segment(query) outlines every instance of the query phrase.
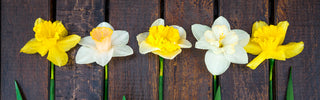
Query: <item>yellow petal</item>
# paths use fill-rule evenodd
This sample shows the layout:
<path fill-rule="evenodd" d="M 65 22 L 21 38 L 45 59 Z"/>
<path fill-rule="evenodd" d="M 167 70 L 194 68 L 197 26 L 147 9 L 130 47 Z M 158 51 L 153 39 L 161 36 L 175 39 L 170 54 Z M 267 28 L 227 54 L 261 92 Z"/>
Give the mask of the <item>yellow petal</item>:
<path fill-rule="evenodd" d="M 286 61 L 284 60 L 286 60 L 285 51 L 284 49 L 280 49 L 278 48 L 277 50 L 273 51 L 265 51 L 268 52 L 268 58 L 266 59 L 272 58 L 278 60 Z"/>
<path fill-rule="evenodd" d="M 172 59 L 176 57 L 179 53 L 181 53 L 182 50 L 181 49 L 177 49 L 177 50 L 171 52 L 165 51 L 155 50 L 157 51 L 152 51 L 153 53 L 158 55 L 166 59 Z"/>
<path fill-rule="evenodd" d="M 280 27 L 286 32 L 289 25 L 288 21 L 282 21 L 278 23 L 277 26 L 278 27 Z"/>
<path fill-rule="evenodd" d="M 55 47 L 50 48 L 49 51 L 47 59 L 53 63 L 54 64 L 58 66 L 64 66 L 68 61 L 68 56 L 66 52 L 62 49 L 58 47 L 55 46 Z"/>
<path fill-rule="evenodd" d="M 268 53 L 264 53 L 264 52 L 260 54 L 249 63 L 247 65 L 248 67 L 254 70 L 255 69 L 266 59 L 268 59 L 267 54 Z"/>
<path fill-rule="evenodd" d="M 264 26 L 268 26 L 268 24 L 266 22 L 262 21 L 256 21 L 253 25 L 252 30 L 253 35 L 254 34 L 256 30 L 263 27 Z"/>
<path fill-rule="evenodd" d="M 39 42 L 34 38 L 30 40 L 23 46 L 25 47 L 21 48 L 20 52 L 22 52 L 28 54 L 33 54 L 37 53 L 37 49 L 40 45 L 41 47 L 41 42 Z"/>
<path fill-rule="evenodd" d="M 63 39 L 58 40 L 57 45 L 58 46 L 64 50 L 64 51 L 68 51 L 75 46 L 76 46 L 77 42 L 78 44 L 81 39 L 81 37 L 77 35 L 70 35 L 68 36 L 61 38 Z"/>
<path fill-rule="evenodd" d="M 43 22 L 46 21 L 41 18 L 39 18 L 37 19 L 36 20 L 34 24 L 34 26 L 38 25 Z"/>
<path fill-rule="evenodd" d="M 277 35 L 279 35 L 278 38 L 282 38 L 281 39 L 279 43 L 279 45 L 283 43 L 286 35 L 287 29 L 289 25 L 290 24 L 286 21 L 282 21 L 278 23 L 277 26 L 279 28 L 281 28 L 277 30 L 281 33 Z"/>
<path fill-rule="evenodd" d="M 280 48 L 285 50 L 285 54 L 286 58 L 291 58 L 301 53 L 304 48 L 304 42 L 301 41 L 301 42 L 296 43 L 298 42 L 291 42 L 286 45 L 283 45 L 278 48 Z"/>
<path fill-rule="evenodd" d="M 247 52 L 253 55 L 259 55 L 257 54 L 261 53 L 261 50 L 262 52 L 260 45 L 259 47 L 259 43 L 258 45 L 257 43 L 252 41 L 251 39 L 249 42 L 244 48 Z"/>

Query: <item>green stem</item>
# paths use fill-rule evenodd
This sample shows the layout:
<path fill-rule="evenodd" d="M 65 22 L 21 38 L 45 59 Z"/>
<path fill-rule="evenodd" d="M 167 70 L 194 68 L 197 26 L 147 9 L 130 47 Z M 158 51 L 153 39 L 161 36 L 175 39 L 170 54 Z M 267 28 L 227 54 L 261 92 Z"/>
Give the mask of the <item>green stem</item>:
<path fill-rule="evenodd" d="M 163 58 L 159 56 L 160 64 L 160 71 L 159 75 L 160 73 L 159 78 L 159 100 L 163 100 L 163 61 L 164 59 Z"/>
<path fill-rule="evenodd" d="M 270 75 L 269 78 L 269 100 L 273 100 L 273 88 L 272 90 L 273 86 L 272 81 L 273 81 L 272 77 L 273 73 L 272 75 L 274 66 L 275 63 L 275 60 L 273 59 L 269 59 L 270 72 L 269 75 Z"/>
<path fill-rule="evenodd" d="M 213 90 L 213 96 L 215 97 L 217 90 L 217 78 L 216 77 L 218 76 L 214 75 L 214 80 L 213 87 L 214 85 Z"/>
<path fill-rule="evenodd" d="M 51 63 L 51 71 L 50 84 L 50 100 L 54 100 L 55 98 L 55 88 L 54 75 L 54 65 L 55 64 Z"/>
<path fill-rule="evenodd" d="M 104 93 L 104 100 L 108 100 L 108 65 L 105 65 L 105 83 L 104 88 L 105 86 Z"/>

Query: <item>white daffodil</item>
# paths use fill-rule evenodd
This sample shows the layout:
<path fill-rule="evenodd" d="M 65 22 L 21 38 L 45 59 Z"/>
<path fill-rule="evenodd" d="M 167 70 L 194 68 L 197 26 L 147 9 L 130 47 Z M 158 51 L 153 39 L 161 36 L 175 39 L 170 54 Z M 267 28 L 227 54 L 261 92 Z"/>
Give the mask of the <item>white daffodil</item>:
<path fill-rule="evenodd" d="M 139 47 L 139 50 L 141 54 L 145 54 L 151 52 L 160 56 L 166 59 L 172 59 L 176 56 L 182 51 L 181 48 L 191 48 L 192 44 L 187 40 L 186 39 L 186 31 L 181 27 L 176 25 L 168 26 L 164 26 L 164 20 L 162 19 L 157 19 L 151 26 L 149 30 L 149 32 L 145 32 L 138 35 L 137 34 L 137 39 Z"/>
<path fill-rule="evenodd" d="M 223 17 L 221 16 L 215 20 L 211 28 L 207 26 L 199 24 L 196 24 L 192 25 L 192 30 L 194 37 L 198 40 L 195 45 L 195 48 L 209 50 L 206 52 L 205 59 L 205 63 L 209 72 L 213 74 L 214 75 L 219 75 L 223 73 L 228 69 L 231 62 L 233 63 L 240 64 L 244 64 L 248 63 L 248 57 L 246 52 L 244 48 L 243 47 L 247 45 L 249 41 L 250 37 L 248 33 L 244 31 L 239 29 L 235 29 L 231 30 L 230 27 L 229 22 Z"/>
<path fill-rule="evenodd" d="M 78 51 L 76 57 L 76 63 L 79 64 L 87 64 L 95 62 L 100 65 L 104 66 L 110 61 L 112 57 L 120 57 L 127 56 L 133 54 L 133 52 L 132 48 L 125 44 L 127 44 L 129 40 L 129 34 L 127 31 L 119 30 L 114 30 L 114 29 L 110 24 L 106 22 L 102 22 L 95 28 L 90 32 L 90 36 L 87 36 L 82 39 L 78 44 L 82 45 Z"/>

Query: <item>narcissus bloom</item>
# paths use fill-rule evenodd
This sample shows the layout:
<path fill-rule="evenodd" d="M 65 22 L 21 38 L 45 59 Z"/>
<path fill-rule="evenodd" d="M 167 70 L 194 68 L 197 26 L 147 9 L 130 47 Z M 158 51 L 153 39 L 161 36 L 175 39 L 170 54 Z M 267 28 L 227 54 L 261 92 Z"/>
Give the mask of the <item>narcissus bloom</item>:
<path fill-rule="evenodd" d="M 240 64 L 246 64 L 248 61 L 248 57 L 246 52 L 244 48 L 243 47 L 247 45 L 248 42 L 250 37 L 248 33 L 242 30 L 238 29 L 233 29 L 231 30 L 229 23 L 224 17 L 221 16 L 215 20 L 211 28 L 207 26 L 199 24 L 196 24 L 192 25 L 192 32 L 195 38 L 198 40 L 195 45 L 195 48 L 208 50 L 205 55 L 205 63 L 209 72 L 213 74 L 214 75 L 219 75 L 223 73 L 228 69 L 231 62 L 233 63 Z"/>
<path fill-rule="evenodd" d="M 63 24 L 59 21 L 52 22 L 50 21 L 43 20 L 42 18 L 38 18 L 35 22 L 33 30 L 34 30 L 35 34 L 35 38 L 34 38 L 29 41 L 25 45 L 20 51 L 21 52 L 28 54 L 33 54 L 38 53 L 42 56 L 46 55 L 48 51 L 48 54 L 47 59 L 57 66 L 61 66 L 65 65 L 68 61 L 68 56 L 66 52 L 67 51 L 68 51 L 75 46 L 80 41 L 81 37 L 77 35 L 71 35 L 67 36 L 68 33 L 66 29 Z"/>
<path fill-rule="evenodd" d="M 125 44 L 127 44 L 129 40 L 129 34 L 127 31 L 121 30 L 114 30 L 114 29 L 110 24 L 106 22 L 102 22 L 95 28 L 90 32 L 90 36 L 87 36 L 82 39 L 78 44 L 82 45 L 78 51 L 76 57 L 76 63 L 79 64 L 87 64 L 95 62 L 100 65 L 104 66 L 110 61 L 112 57 L 120 57 L 127 56 L 133 54 L 133 52 L 132 48 Z"/>
<path fill-rule="evenodd" d="M 252 69 L 256 69 L 260 63 L 261 63 L 266 59 L 270 59 L 285 60 L 288 58 L 294 57 L 295 56 L 302 52 L 302 51 L 304 47 L 304 42 L 300 42 L 296 43 L 297 42 L 291 42 L 286 45 L 282 45 L 283 41 L 284 41 L 287 29 L 289 25 L 288 21 L 283 21 L 279 23 L 275 26 L 273 25 L 269 25 L 265 22 L 262 21 L 258 21 L 253 24 L 252 31 L 253 33 L 249 43 L 248 44 L 245 48 L 247 52 L 254 55 L 259 55 L 251 61 L 247 66 L 251 68 Z"/>
<path fill-rule="evenodd" d="M 186 31 L 181 27 L 176 25 L 168 26 L 164 26 L 164 20 L 162 19 L 157 19 L 151 26 L 149 30 L 149 32 L 145 32 L 138 35 L 137 34 L 137 39 L 139 47 L 139 50 L 141 54 L 145 54 L 151 52 L 160 56 L 166 59 L 172 59 L 176 56 L 182 51 L 181 48 L 191 48 L 192 44 L 187 40 L 186 39 Z"/>

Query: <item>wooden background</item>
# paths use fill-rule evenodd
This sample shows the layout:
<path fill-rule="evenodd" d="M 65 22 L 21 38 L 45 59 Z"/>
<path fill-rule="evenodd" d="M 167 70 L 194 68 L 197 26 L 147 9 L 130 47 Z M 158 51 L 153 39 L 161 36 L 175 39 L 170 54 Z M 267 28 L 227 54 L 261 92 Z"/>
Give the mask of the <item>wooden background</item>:
<path fill-rule="evenodd" d="M 193 48 L 189 49 L 183 49 L 183 52 L 173 60 L 165 60 L 164 67 L 164 100 L 213 100 L 212 84 L 213 78 L 206 68 L 204 61 L 205 50 L 194 49 L 195 39 L 191 32 L 191 25 L 197 23 L 203 24 L 211 26 L 214 20 L 219 16 L 225 16 L 229 21 L 232 28 L 239 28 L 244 30 L 251 34 L 251 27 L 254 22 L 260 20 L 273 24 L 286 20 L 290 23 L 285 41 L 285 43 L 292 42 L 304 41 L 305 45 L 304 51 L 299 55 L 286 61 L 276 61 L 274 89 L 274 99 L 279 100 L 285 99 L 286 89 L 288 78 L 289 67 L 293 65 L 293 77 L 294 95 L 296 100 L 320 100 L 320 45 L 320 4 L 320 0 L 129 0 L 34 0 L 1 0 L 1 100 L 15 100 L 16 96 L 14 88 L 14 80 L 18 81 L 24 97 L 28 100 L 48 100 L 49 80 L 49 63 L 45 57 L 40 57 L 40 54 L 30 55 L 19 53 L 19 51 L 27 41 L 34 37 L 33 26 L 35 20 L 39 17 L 49 20 L 61 20 L 69 32 L 69 34 L 77 34 L 83 37 L 89 35 L 89 32 L 101 22 L 106 21 L 111 23 L 115 29 L 127 30 L 130 35 L 129 45 L 134 49 L 134 55 L 123 58 L 113 58 L 109 64 L 109 100 L 120 100 L 124 94 L 128 100 L 158 100 L 158 92 L 159 62 L 158 56 L 151 54 L 141 55 L 138 51 L 138 46 L 135 36 L 140 33 L 147 31 L 152 22 L 159 17 L 164 18 L 168 25 L 175 24 L 184 27 L 187 32 L 187 39 L 192 42 Z M 79 45 L 68 52 L 69 56 L 69 61 L 67 65 L 62 67 L 55 67 L 56 100 L 99 100 L 103 99 L 103 94 L 104 68 L 95 64 L 81 65 L 75 64 L 75 55 Z M 269 68 L 266 60 L 256 70 L 252 70 L 242 65 L 238 65 L 232 64 L 228 70 L 222 75 L 219 78 L 223 100 L 269 100 Z M 255 56 L 249 55 L 251 61 Z"/>

